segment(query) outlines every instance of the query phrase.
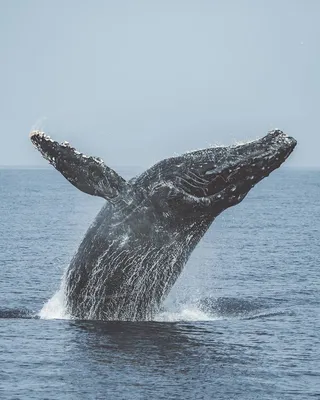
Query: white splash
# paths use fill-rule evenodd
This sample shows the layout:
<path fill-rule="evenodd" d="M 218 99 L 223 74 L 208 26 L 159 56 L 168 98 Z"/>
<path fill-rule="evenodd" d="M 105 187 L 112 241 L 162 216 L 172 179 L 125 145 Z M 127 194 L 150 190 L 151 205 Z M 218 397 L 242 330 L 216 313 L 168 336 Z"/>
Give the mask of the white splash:
<path fill-rule="evenodd" d="M 66 304 L 65 295 L 63 287 L 61 287 L 53 296 L 53 297 L 48 300 L 38 314 L 38 316 L 42 319 L 71 319 L 71 316 L 67 313 L 66 308 Z"/>
<path fill-rule="evenodd" d="M 154 321 L 161 322 L 171 322 L 186 321 L 184 322 L 191 321 L 212 321 L 222 319 L 217 316 L 207 314 L 199 309 L 194 305 L 186 305 L 181 307 L 180 311 L 172 311 L 168 310 L 160 313 L 155 316 Z"/>
<path fill-rule="evenodd" d="M 170 307 L 165 311 L 158 313 L 153 319 L 153 321 L 162 322 L 182 322 L 197 321 L 201 322 L 208 321 L 213 321 L 221 319 L 221 317 L 212 314 L 208 314 L 201 310 L 194 304 L 186 304 L 181 306 L 177 310 L 174 306 L 170 311 Z M 41 319 L 74 319 L 66 312 L 66 303 L 64 289 L 61 287 L 44 305 L 38 314 Z"/>
<path fill-rule="evenodd" d="M 43 117 L 38 118 L 34 124 L 32 126 L 30 131 L 39 131 L 43 130 L 45 123 L 45 122 L 47 119 L 47 117 L 45 116 L 41 116 Z"/>

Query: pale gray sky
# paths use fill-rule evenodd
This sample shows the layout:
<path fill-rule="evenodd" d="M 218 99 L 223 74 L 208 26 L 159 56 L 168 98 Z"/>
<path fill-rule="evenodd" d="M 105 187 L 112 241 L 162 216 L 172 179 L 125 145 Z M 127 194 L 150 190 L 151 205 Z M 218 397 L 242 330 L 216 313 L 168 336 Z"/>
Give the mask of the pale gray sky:
<path fill-rule="evenodd" d="M 27 136 L 32 127 L 41 128 L 59 141 L 67 140 L 86 153 L 102 157 L 109 166 L 124 165 L 136 165 L 147 166 L 163 158 L 195 148 L 206 147 L 211 144 L 230 144 L 235 140 L 251 139 L 265 134 L 269 129 L 278 127 L 297 138 L 300 143 L 290 161 L 291 165 L 320 166 L 320 126 L 320 0 L 236 0 L 230 1 L 206 0 L 181 1 L 173 0 L 116 1 L 100 0 L 0 0 L 0 44 L 1 52 L 0 75 L 0 165 L 46 165 L 32 146 Z"/>

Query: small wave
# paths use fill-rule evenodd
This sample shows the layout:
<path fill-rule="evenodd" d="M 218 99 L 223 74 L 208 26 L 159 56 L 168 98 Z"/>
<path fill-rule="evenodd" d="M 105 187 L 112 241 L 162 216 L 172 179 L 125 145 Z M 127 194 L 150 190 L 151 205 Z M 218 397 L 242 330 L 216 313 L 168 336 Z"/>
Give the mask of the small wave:
<path fill-rule="evenodd" d="M 221 317 L 244 317 L 261 311 L 261 309 L 269 308 L 269 305 L 264 302 L 260 299 L 245 299 L 229 297 L 205 297 L 197 302 L 199 309 L 206 313 L 215 314 Z"/>
<path fill-rule="evenodd" d="M 267 312 L 258 314 L 256 315 L 248 316 L 244 319 L 251 320 L 267 318 L 282 316 L 292 316 L 297 315 L 292 311 L 275 311 L 273 312 Z"/>
<path fill-rule="evenodd" d="M 16 309 L 0 308 L 0 319 L 32 319 L 37 318 L 37 315 L 33 312 L 29 310 L 25 309 Z"/>

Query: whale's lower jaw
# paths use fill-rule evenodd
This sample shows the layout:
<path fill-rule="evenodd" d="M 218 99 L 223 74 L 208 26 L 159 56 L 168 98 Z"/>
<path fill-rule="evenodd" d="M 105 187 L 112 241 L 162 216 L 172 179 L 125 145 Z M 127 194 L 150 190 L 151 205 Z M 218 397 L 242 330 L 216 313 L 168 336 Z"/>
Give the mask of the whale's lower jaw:
<path fill-rule="evenodd" d="M 183 178 L 183 183 L 182 187 L 187 193 L 187 194 L 199 199 L 204 205 L 219 206 L 223 210 L 242 201 L 249 191 L 259 182 L 270 175 L 273 171 L 281 166 L 290 155 L 294 149 L 297 143 L 295 139 L 283 133 L 282 131 L 277 130 L 269 133 L 268 135 L 261 139 L 241 145 L 228 148 L 223 148 L 229 150 L 220 157 L 220 165 L 215 165 L 205 171 L 205 180 L 195 172 L 192 177 Z"/>

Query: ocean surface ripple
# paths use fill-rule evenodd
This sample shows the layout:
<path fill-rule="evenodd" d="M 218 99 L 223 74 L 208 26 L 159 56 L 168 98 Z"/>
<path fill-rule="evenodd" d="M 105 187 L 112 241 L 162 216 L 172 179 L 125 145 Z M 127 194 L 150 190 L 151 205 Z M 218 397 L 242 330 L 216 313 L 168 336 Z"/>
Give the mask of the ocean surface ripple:
<path fill-rule="evenodd" d="M 63 293 L 59 290 L 62 275 L 87 228 L 104 202 L 76 190 L 55 171 L 50 169 L 4 169 L 0 171 L 0 249 L 0 399 L 114 399 L 226 399 L 300 399 L 320 398 L 320 306 L 319 275 L 320 233 L 319 171 L 282 168 L 256 187 L 241 204 L 224 212 L 214 223 L 194 252 L 185 269 L 153 322 L 107 322 L 71 320 L 65 310 Z M 135 169 L 119 169 L 124 176 L 134 176 Z"/>

